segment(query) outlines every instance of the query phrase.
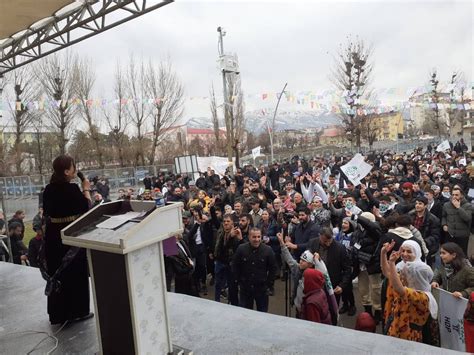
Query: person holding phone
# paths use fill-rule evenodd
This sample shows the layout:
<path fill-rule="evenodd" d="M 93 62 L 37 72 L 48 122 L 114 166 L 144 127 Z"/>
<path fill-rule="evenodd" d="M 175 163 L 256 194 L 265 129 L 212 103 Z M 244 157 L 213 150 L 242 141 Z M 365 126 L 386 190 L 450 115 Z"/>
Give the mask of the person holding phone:
<path fill-rule="evenodd" d="M 452 195 L 450 201 L 445 203 L 443 207 L 441 224 L 444 232 L 445 232 L 445 242 L 453 242 L 459 245 L 465 254 L 467 255 L 472 217 L 472 205 L 465 199 L 463 191 L 458 186 L 452 189 Z"/>

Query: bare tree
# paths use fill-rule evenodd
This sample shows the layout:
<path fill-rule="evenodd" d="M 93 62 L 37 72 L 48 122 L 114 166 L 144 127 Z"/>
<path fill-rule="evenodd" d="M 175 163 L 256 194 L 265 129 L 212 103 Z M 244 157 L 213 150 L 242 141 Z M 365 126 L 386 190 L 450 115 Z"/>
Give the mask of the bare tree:
<path fill-rule="evenodd" d="M 91 60 L 83 58 L 76 61 L 74 66 L 76 80 L 75 81 L 75 86 L 77 98 L 80 100 L 79 107 L 79 113 L 87 125 L 88 133 L 94 144 L 94 148 L 100 168 L 104 168 L 103 151 L 100 143 L 99 122 L 97 115 L 97 109 L 93 107 L 91 99 L 96 75 Z M 93 156 L 89 151 L 89 157 Z"/>
<path fill-rule="evenodd" d="M 128 113 L 136 131 L 137 144 L 135 156 L 135 164 L 140 164 L 145 165 L 144 141 L 147 121 L 150 113 L 148 108 L 144 99 L 147 93 L 147 88 L 146 67 L 142 58 L 138 64 L 132 55 L 128 64 L 127 70 L 125 75 L 127 92 L 130 99 L 126 107 Z"/>
<path fill-rule="evenodd" d="M 119 63 L 117 62 L 115 72 L 114 97 L 113 105 L 110 105 L 111 109 L 112 110 L 104 109 L 104 114 L 109 131 L 109 135 L 111 136 L 113 144 L 117 151 L 118 159 L 121 167 L 125 167 L 124 150 L 125 141 L 128 141 L 126 134 L 126 131 L 129 124 L 129 118 L 127 110 L 125 109 L 126 85 L 124 76 Z"/>
<path fill-rule="evenodd" d="M 349 38 L 346 44 L 340 48 L 334 61 L 334 67 L 332 70 L 331 79 L 334 85 L 339 89 L 345 92 L 345 102 L 341 108 L 340 118 L 351 143 L 355 142 L 358 150 L 360 150 L 362 130 L 361 124 L 362 119 L 358 115 L 359 110 L 363 107 L 362 100 L 369 98 L 368 86 L 372 75 L 373 66 L 370 62 L 373 53 L 372 48 L 367 46 L 364 41 L 359 39 L 353 41 Z"/>
<path fill-rule="evenodd" d="M 44 160 L 45 162 L 44 154 L 45 152 L 43 135 L 45 130 L 43 122 L 43 118 L 40 114 L 40 116 L 32 122 L 32 127 L 35 133 L 33 147 L 33 154 L 35 157 L 36 166 L 38 171 L 41 176 L 44 172 Z"/>
<path fill-rule="evenodd" d="M 155 155 L 157 147 L 162 141 L 164 137 L 163 133 L 177 122 L 183 116 L 184 98 L 184 87 L 174 71 L 169 59 L 166 61 L 161 61 L 157 66 L 153 65 L 151 61 L 148 64 L 146 75 L 146 88 L 148 96 L 153 100 L 153 111 L 151 112 L 152 136 L 152 142 L 148 159 L 149 164 L 153 165 L 155 161 Z"/>
<path fill-rule="evenodd" d="M 464 128 L 466 116 L 464 108 L 464 104 L 468 102 L 465 95 L 466 83 L 463 72 L 454 72 L 451 76 L 449 96 L 449 106 L 447 109 L 448 118 L 447 123 L 448 135 L 450 136 L 454 134 L 453 130 L 456 125 L 456 121 L 460 123 L 460 131 L 456 132 L 463 136 L 464 132 Z M 462 109 L 459 109 L 458 105 L 462 105 Z"/>
<path fill-rule="evenodd" d="M 14 104 L 10 106 L 11 125 L 14 131 L 14 140 L 12 150 L 14 157 L 16 172 L 16 174 L 22 174 L 22 167 L 24 147 L 22 145 L 22 141 L 26 129 L 31 128 L 31 123 L 36 119 L 40 112 L 30 105 L 40 97 L 39 88 L 33 72 L 30 67 L 21 67 L 13 72 L 9 77 L 13 87 L 14 96 L 15 96 Z"/>
<path fill-rule="evenodd" d="M 449 128 L 447 123 L 442 121 L 443 119 L 439 109 L 440 97 L 440 93 L 438 89 L 439 82 L 436 69 L 433 69 L 430 74 L 430 83 L 431 87 L 430 96 L 430 108 L 427 116 L 428 120 L 431 125 L 432 129 L 437 133 L 438 137 L 441 137 L 443 132 L 445 128 Z"/>
<path fill-rule="evenodd" d="M 77 57 L 70 52 L 66 51 L 61 55 L 54 54 L 39 61 L 36 70 L 37 76 L 46 95 L 47 102 L 54 104 L 48 104 L 46 110 L 47 117 L 57 132 L 59 143 L 59 154 L 66 154 L 66 146 L 69 140 L 69 136 L 71 125 L 75 116 L 76 108 L 72 103 L 74 96 L 75 89 L 74 84 L 75 79 L 74 66 Z"/>

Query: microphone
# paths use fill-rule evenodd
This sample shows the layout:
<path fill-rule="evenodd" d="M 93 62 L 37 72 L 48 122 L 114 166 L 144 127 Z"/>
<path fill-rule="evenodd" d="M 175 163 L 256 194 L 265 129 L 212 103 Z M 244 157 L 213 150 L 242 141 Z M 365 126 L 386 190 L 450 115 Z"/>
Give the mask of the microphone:
<path fill-rule="evenodd" d="M 81 182 L 85 180 L 85 178 L 84 174 L 80 171 L 78 171 L 77 174 L 78 178 L 82 181 Z"/>

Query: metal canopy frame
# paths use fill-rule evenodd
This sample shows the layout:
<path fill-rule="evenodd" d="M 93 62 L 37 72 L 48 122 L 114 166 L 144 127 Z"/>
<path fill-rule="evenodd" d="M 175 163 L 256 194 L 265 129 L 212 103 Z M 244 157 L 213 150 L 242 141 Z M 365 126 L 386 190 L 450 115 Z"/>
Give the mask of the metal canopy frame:
<path fill-rule="evenodd" d="M 54 16 L 44 19 L 26 29 L 4 40 L 0 45 L 0 76 L 8 72 L 93 36 L 173 2 L 174 0 L 87 0 L 77 3 L 76 7 L 68 11 L 59 10 Z"/>

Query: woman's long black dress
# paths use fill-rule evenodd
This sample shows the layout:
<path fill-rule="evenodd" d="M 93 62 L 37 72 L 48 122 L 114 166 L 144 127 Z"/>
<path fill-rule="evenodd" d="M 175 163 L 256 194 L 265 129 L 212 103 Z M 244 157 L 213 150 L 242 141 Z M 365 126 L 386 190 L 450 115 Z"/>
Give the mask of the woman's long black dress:
<path fill-rule="evenodd" d="M 51 324 L 55 324 L 89 315 L 89 287 L 87 262 L 85 249 L 80 249 L 74 259 L 63 271 L 58 279 L 62 283 L 59 292 L 52 292 L 48 297 L 48 312 Z M 89 201 L 85 198 L 77 185 L 72 183 L 62 182 L 48 184 L 44 190 L 43 199 L 44 214 L 48 217 L 55 218 L 61 218 L 83 214 L 89 209 Z M 70 247 L 62 244 L 60 231 L 70 223 L 53 223 L 47 218 L 45 234 L 45 255 L 48 275 L 52 276 L 60 266 L 64 256 Z"/>

